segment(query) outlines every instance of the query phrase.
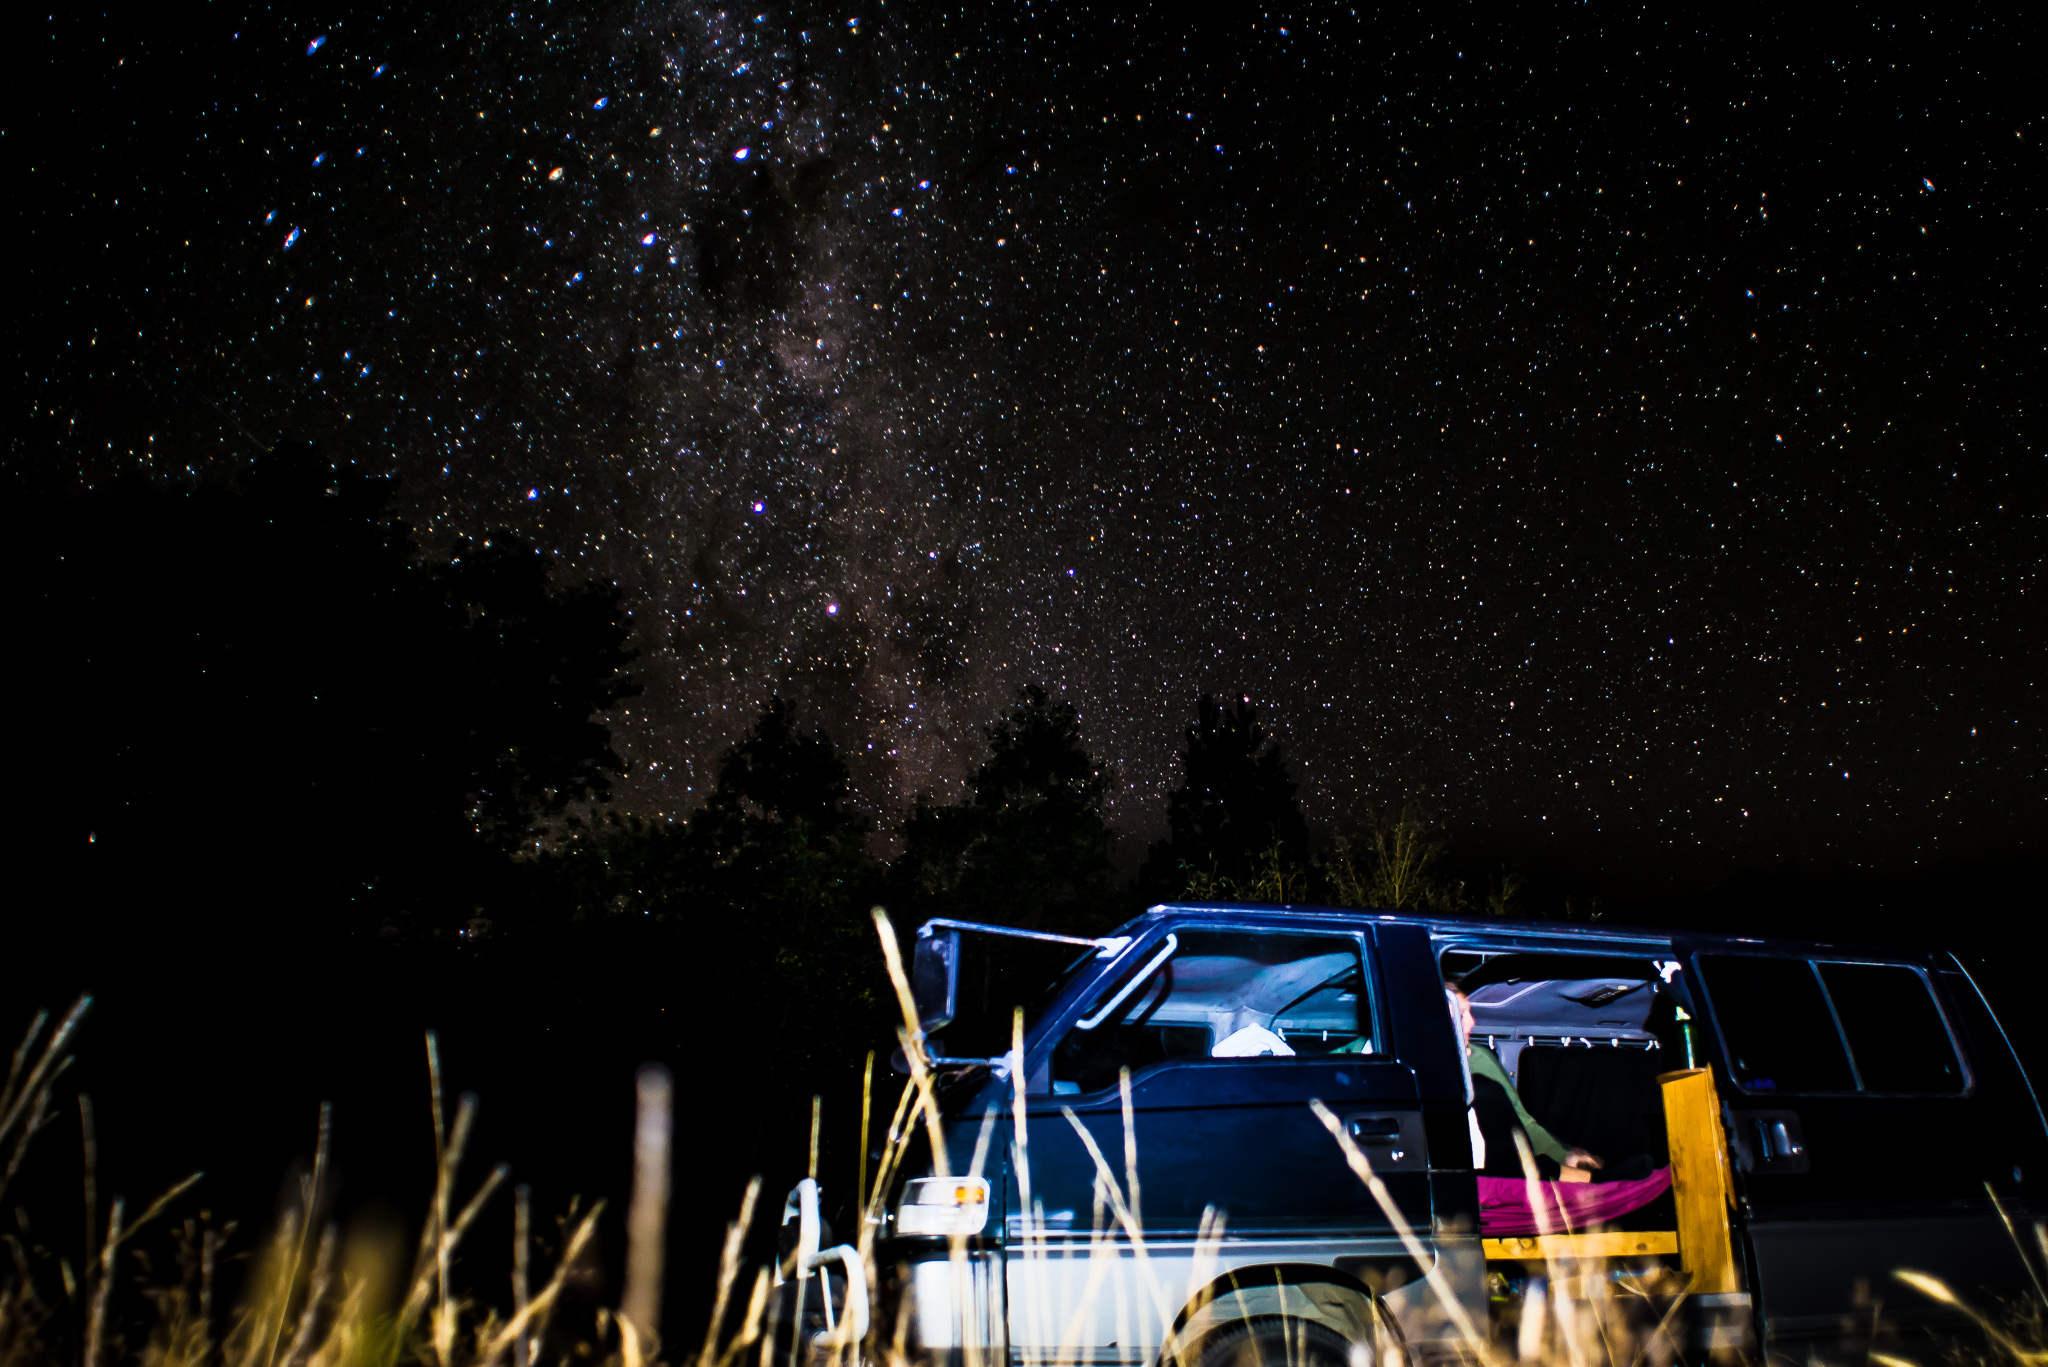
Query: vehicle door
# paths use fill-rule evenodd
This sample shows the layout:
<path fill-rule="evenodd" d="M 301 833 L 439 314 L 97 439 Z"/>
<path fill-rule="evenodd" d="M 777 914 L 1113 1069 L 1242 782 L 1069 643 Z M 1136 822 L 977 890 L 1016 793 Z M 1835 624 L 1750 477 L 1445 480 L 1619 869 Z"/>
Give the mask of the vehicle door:
<path fill-rule="evenodd" d="M 1687 966 L 1711 1027 L 1701 1032 L 1721 1089 L 1742 1189 L 1760 1313 L 1773 1339 L 1834 1334 L 1877 1317 L 1891 1326 L 1947 1317 L 1948 1312 L 1892 1276 L 1902 1268 L 1939 1276 L 1961 1297 L 1983 1307 L 2018 1290 L 2025 1271 L 1987 1194 L 1986 1181 L 2010 1194 L 2014 1171 L 2007 1108 L 1972 1063 L 1954 1009 L 1936 979 L 1919 964 L 1823 953 L 1780 953 L 1691 944 Z"/>
<path fill-rule="evenodd" d="M 1308 1103 L 1324 1101 L 1364 1150 L 1413 1227 L 1430 1229 L 1428 1158 L 1414 1072 L 1391 1055 L 1360 933 L 1205 923 L 1166 925 L 1133 947 L 1035 1050 L 1027 1090 L 1032 1245 L 1019 1255 L 1020 1217 L 1011 1219 L 1012 1344 L 1028 1352 L 1157 1346 L 1160 1317 L 1178 1312 L 1192 1284 L 1249 1257 L 1265 1262 L 1350 1255 L 1355 1274 L 1369 1280 L 1382 1263 L 1406 1262 L 1390 1223 Z M 1149 1284 L 1105 1284 L 1086 1264 L 1091 1233 L 1114 1221 L 1098 1194 L 1098 1181 L 1125 1192 L 1143 1228 Z M 1196 1267 L 1197 1237 L 1206 1228 L 1232 1240 L 1229 1256 L 1209 1248 L 1209 1272 Z M 1137 1181 L 1128 1183 L 1122 1076 L 1127 1072 Z M 1006 1209 L 1020 1211 L 1015 1178 Z"/>

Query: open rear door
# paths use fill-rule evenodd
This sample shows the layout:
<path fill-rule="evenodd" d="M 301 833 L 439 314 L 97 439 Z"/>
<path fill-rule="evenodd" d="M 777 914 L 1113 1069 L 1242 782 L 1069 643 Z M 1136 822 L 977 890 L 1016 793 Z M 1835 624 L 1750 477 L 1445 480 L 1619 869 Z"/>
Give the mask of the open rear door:
<path fill-rule="evenodd" d="M 2010 1191 L 2013 1165 L 2002 1158 L 2004 1117 L 1993 1090 L 1982 1085 L 1938 980 L 1921 965 L 1814 949 L 1806 953 L 1703 942 L 1680 945 L 1698 1013 L 1694 1043 L 1720 1090 L 1758 1306 L 1768 1340 L 1838 1339 L 1849 1326 L 1905 1326 L 1946 1319 L 1954 1312 L 1899 1282 L 1894 1273 L 1906 1269 L 1938 1277 L 1967 1302 L 1986 1308 L 2020 1289 L 2026 1274 L 1985 1185 Z"/>

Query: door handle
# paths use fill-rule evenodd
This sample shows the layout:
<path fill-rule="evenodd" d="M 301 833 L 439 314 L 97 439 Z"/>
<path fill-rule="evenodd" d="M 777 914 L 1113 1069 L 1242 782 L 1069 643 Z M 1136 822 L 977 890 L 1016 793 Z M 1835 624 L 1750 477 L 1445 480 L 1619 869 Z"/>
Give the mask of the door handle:
<path fill-rule="evenodd" d="M 1352 1142 L 1368 1152 L 1373 1166 L 1386 1171 L 1421 1171 L 1426 1165 L 1420 1113 L 1377 1115 L 1368 1113 L 1342 1115 L 1343 1134 Z"/>
<path fill-rule="evenodd" d="M 1811 1163 L 1798 1114 L 1790 1109 L 1738 1112 L 1733 1118 L 1738 1122 L 1730 1128 L 1730 1137 L 1744 1171 L 1773 1174 L 1798 1174 L 1810 1171 Z"/>

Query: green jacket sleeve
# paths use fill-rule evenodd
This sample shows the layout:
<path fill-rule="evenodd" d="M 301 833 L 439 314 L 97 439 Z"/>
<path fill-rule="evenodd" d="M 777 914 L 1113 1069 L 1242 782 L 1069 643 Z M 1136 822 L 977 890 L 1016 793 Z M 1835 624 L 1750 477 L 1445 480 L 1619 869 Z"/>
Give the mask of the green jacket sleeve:
<path fill-rule="evenodd" d="M 1561 1165 L 1567 1164 L 1571 1150 L 1533 1118 L 1527 1110 L 1514 1084 L 1497 1056 L 1488 1047 L 1473 1044 L 1468 1047 L 1473 1075 L 1492 1079 L 1505 1090 L 1520 1123 L 1527 1134 L 1533 1153 L 1550 1158 Z"/>

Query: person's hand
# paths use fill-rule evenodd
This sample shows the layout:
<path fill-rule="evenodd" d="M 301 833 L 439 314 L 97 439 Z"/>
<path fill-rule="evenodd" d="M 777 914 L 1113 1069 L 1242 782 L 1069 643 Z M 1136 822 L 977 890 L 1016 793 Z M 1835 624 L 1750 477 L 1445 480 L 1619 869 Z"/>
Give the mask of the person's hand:
<path fill-rule="evenodd" d="M 1604 1168 L 1604 1161 L 1598 1156 L 1580 1148 L 1570 1148 L 1565 1166 L 1590 1170 Z"/>

